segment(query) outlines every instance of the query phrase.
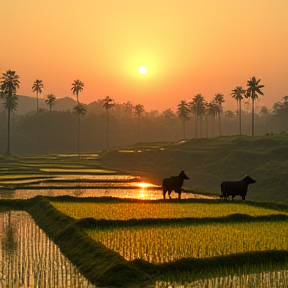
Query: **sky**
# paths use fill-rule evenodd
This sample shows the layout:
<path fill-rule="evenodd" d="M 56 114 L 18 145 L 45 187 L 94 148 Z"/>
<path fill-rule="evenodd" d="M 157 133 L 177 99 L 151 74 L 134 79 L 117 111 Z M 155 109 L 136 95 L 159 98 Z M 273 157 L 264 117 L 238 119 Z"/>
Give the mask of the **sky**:
<path fill-rule="evenodd" d="M 43 92 L 39 97 L 44 98 L 52 92 L 57 98 L 70 97 L 76 99 L 71 90 L 73 81 L 79 79 L 85 84 L 84 89 L 79 96 L 79 101 L 85 104 L 105 98 L 107 94 L 117 103 L 125 103 L 131 101 L 134 105 L 143 104 L 146 111 L 154 110 L 163 111 L 170 108 L 175 111 L 181 100 L 189 101 L 200 92 L 208 102 L 218 93 L 224 94 L 224 110 L 237 110 L 236 101 L 231 98 L 231 90 L 238 86 L 246 88 L 247 80 L 253 76 L 262 81 L 264 96 L 260 96 L 255 105 L 271 107 L 288 93 L 288 0 L 0 0 L 0 73 L 13 69 L 20 77 L 20 89 L 16 92 L 20 95 L 36 96 L 32 89 L 33 82 L 37 79 L 42 79 L 44 86 Z M 143 66 L 147 68 L 147 73 L 142 75 L 138 69 Z"/>

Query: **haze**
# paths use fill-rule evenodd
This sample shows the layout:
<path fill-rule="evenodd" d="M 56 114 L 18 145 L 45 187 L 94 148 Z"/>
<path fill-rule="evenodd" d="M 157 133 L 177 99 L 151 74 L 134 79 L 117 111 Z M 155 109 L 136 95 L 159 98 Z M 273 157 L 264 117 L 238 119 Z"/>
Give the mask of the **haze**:
<path fill-rule="evenodd" d="M 146 110 L 156 110 L 161 111 L 170 108 L 174 111 L 181 100 L 189 100 L 200 92 L 209 102 L 217 92 L 223 93 L 225 98 L 224 109 L 236 109 L 236 101 L 230 97 L 231 90 L 238 86 L 246 87 L 247 79 L 253 76 L 261 79 L 261 84 L 265 85 L 264 96 L 260 96 L 256 105 L 264 105 L 271 106 L 288 93 L 288 43 L 287 39 L 288 19 L 287 14 L 288 0 L 180 0 L 84 0 L 40 0 L 0 0 L 1 15 L 0 22 L 1 31 L 0 46 L 1 51 L 0 66 L 1 74 L 9 69 L 14 70 L 20 77 L 19 95 L 35 96 L 31 88 L 35 79 L 43 79 L 44 89 L 40 97 L 45 98 L 47 94 L 54 93 L 58 99 L 67 96 L 72 97 L 71 84 L 77 78 L 86 84 L 78 99 L 85 104 L 102 99 L 107 95 L 119 103 L 130 101 L 134 104 L 143 104 Z M 138 71 L 141 66 L 147 67 L 147 73 L 142 75 Z"/>

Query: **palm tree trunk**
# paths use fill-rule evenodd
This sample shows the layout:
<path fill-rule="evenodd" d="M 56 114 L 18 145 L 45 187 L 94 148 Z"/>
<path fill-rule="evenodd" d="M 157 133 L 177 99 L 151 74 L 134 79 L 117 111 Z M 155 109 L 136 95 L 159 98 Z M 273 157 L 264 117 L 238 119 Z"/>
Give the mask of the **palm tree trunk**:
<path fill-rule="evenodd" d="M 108 108 L 106 111 L 106 142 L 107 150 L 109 148 L 108 135 Z"/>
<path fill-rule="evenodd" d="M 77 115 L 77 130 L 78 140 L 77 138 L 78 142 L 78 155 L 80 158 L 80 116 L 78 112 Z"/>
<path fill-rule="evenodd" d="M 240 130 L 242 130 L 241 123 L 242 122 L 241 117 L 242 112 L 241 105 L 241 98 L 239 101 L 239 135 L 241 136 L 242 135 L 242 131 Z"/>
<path fill-rule="evenodd" d="M 184 141 L 186 136 L 185 135 L 185 117 L 183 117 L 183 139 Z"/>
<path fill-rule="evenodd" d="M 215 116 L 211 116 L 212 124 L 212 138 L 214 138 L 214 130 L 215 122 L 214 124 Z"/>
<path fill-rule="evenodd" d="M 7 133 L 7 150 L 6 154 L 9 155 L 10 155 L 10 116 L 11 112 L 10 114 L 10 109 L 8 109 L 8 125 L 7 130 L 8 128 Z"/>
<path fill-rule="evenodd" d="M 51 107 L 50 105 L 49 119 L 49 151 L 51 154 Z"/>
<path fill-rule="evenodd" d="M 255 100 L 253 96 L 252 98 L 252 137 L 254 137 L 254 104 Z"/>
<path fill-rule="evenodd" d="M 198 135 L 197 136 L 198 132 L 197 129 L 198 131 L 198 115 L 196 112 L 195 119 L 195 139 L 196 139 Z"/>
<path fill-rule="evenodd" d="M 139 131 L 140 123 L 140 115 L 138 115 L 138 120 L 137 133 L 137 141 L 139 144 L 139 133 L 140 129 Z"/>
<path fill-rule="evenodd" d="M 36 113 L 37 111 L 37 115 L 39 110 L 38 101 L 38 90 L 36 90 L 36 94 L 37 108 L 37 109 Z"/>
<path fill-rule="evenodd" d="M 219 135 L 220 137 L 222 133 L 221 128 L 221 112 L 218 113 L 219 121 Z"/>

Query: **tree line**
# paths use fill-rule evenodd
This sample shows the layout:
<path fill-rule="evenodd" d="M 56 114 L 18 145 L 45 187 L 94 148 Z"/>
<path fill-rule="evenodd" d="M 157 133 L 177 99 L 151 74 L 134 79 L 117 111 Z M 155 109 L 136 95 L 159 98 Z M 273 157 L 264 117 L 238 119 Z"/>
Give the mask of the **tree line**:
<path fill-rule="evenodd" d="M 147 112 L 142 104 L 133 105 L 130 101 L 122 104 L 117 103 L 109 96 L 99 99 L 96 104 L 103 109 L 103 114 L 87 113 L 88 106 L 79 101 L 80 95 L 84 88 L 84 83 L 78 79 L 73 81 L 71 91 L 76 97 L 77 104 L 72 111 L 53 111 L 53 107 L 58 99 L 54 94 L 48 94 L 45 101 L 47 109 L 39 109 L 38 96 L 42 93 L 44 85 L 42 80 L 36 79 L 32 86 L 32 91 L 36 93 L 36 112 L 32 112 L 22 116 L 13 115 L 12 119 L 13 125 L 13 135 L 12 139 L 16 139 L 13 147 L 17 147 L 16 151 L 45 153 L 52 152 L 77 152 L 80 156 L 80 151 L 91 152 L 114 146 L 130 145 L 137 142 L 164 141 L 176 141 L 182 139 L 212 137 L 224 135 L 242 135 L 245 129 L 244 135 L 255 135 L 255 116 L 257 121 L 257 134 L 267 134 L 269 130 L 273 131 L 277 125 L 285 130 L 285 123 L 288 113 L 288 96 L 284 96 L 282 101 L 275 103 L 271 112 L 264 105 L 260 112 L 255 114 L 255 99 L 260 95 L 265 95 L 261 89 L 265 86 L 258 83 L 262 80 L 252 76 L 247 82 L 247 90 L 238 85 L 231 91 L 231 95 L 237 102 L 237 111 L 223 111 L 224 95 L 220 93 L 216 93 L 213 99 L 209 102 L 200 94 L 195 95 L 191 101 L 181 100 L 175 113 L 170 109 L 165 110 L 161 114 L 156 111 Z M 4 127 L 5 119 L 3 112 L 1 116 L 0 129 L 2 139 L 6 138 L 6 154 L 11 154 L 11 113 L 17 110 L 18 101 L 17 90 L 20 84 L 19 77 L 15 71 L 9 70 L 2 74 L 0 91 L 3 107 L 7 113 L 6 122 L 6 127 Z M 244 98 L 252 99 L 251 111 L 243 111 L 241 104 Z M 249 132 L 248 117 L 251 117 L 251 127 Z M 20 147 L 19 143 L 26 144 L 26 149 Z"/>

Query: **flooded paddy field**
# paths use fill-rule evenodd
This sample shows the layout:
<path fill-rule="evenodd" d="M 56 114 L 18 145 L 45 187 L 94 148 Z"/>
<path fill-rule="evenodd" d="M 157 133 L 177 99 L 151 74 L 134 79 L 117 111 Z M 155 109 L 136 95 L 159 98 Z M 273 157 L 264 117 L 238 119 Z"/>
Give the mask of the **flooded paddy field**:
<path fill-rule="evenodd" d="M 59 287 L 84 288 L 130 287 L 153 288 L 231 288 L 271 288 L 288 288 L 288 261 L 276 263 L 271 257 L 271 263 L 261 264 L 261 256 L 258 264 L 244 265 L 242 260 L 239 268 L 218 265 L 208 272 L 203 269 L 196 272 L 181 263 L 186 261 L 185 254 L 178 259 L 179 265 L 169 260 L 156 274 L 148 269 L 158 267 L 141 262 L 138 257 L 126 259 L 117 252 L 107 249 L 110 245 L 100 242 L 94 241 L 84 233 L 84 229 L 78 231 L 81 221 L 85 223 L 85 217 L 99 217 L 99 208 L 96 209 L 96 215 L 82 216 L 78 219 L 73 220 L 58 210 L 50 210 L 49 202 L 62 196 L 70 196 L 76 203 L 78 198 L 85 204 L 85 198 L 90 199 L 127 199 L 127 201 L 154 201 L 161 204 L 163 198 L 161 187 L 153 183 L 143 182 L 138 175 L 126 174 L 120 171 L 105 170 L 97 164 L 97 155 L 87 156 L 88 165 L 71 155 L 45 157 L 41 159 L 26 158 L 18 163 L 14 159 L 8 163 L 0 163 L 0 238 L 1 242 L 0 251 L 0 288 L 20 287 L 25 288 Z M 86 247 L 90 245 L 115 259 L 122 265 L 118 266 L 113 262 L 107 264 L 107 270 L 111 269 L 112 275 L 110 280 L 106 282 L 100 277 L 94 277 L 101 265 L 107 260 L 105 256 L 98 256 L 98 264 L 91 269 L 88 255 L 94 253 L 92 248 L 87 254 Z M 36 196 L 44 196 L 39 198 L 45 204 L 33 213 L 21 211 L 14 209 L 7 210 L 6 204 L 13 200 L 27 202 L 29 206 L 37 205 Z M 144 282 L 138 283 L 121 282 L 126 274 L 121 274 L 127 268 L 128 279 L 131 275 L 130 266 L 133 272 L 148 275 Z M 200 199 L 218 201 L 215 196 L 203 195 L 196 193 L 182 193 L 183 203 Z M 179 222 L 186 217 L 200 218 L 208 214 L 208 207 L 200 203 L 202 212 L 191 210 L 189 214 L 180 217 Z M 121 209 L 127 207 L 127 215 L 134 215 L 135 205 L 129 204 L 122 204 Z M 142 229 L 145 236 L 152 235 L 157 229 L 161 230 L 156 240 L 161 238 L 163 234 L 160 226 L 154 231 Z M 177 235 L 183 239 L 187 233 L 182 234 L 168 227 L 168 231 L 177 240 Z M 233 208 L 231 213 L 238 213 L 235 218 L 250 214 L 241 209 L 242 205 L 239 210 Z M 261 217 L 272 217 L 273 213 L 282 215 L 288 212 L 273 210 L 269 215 L 261 213 Z M 66 247 L 72 237 L 80 235 L 74 243 L 81 245 L 79 249 L 77 245 Z M 157 250 L 151 248 L 148 243 L 146 250 L 147 257 Z M 74 258 L 73 254 L 81 254 L 83 262 L 80 266 L 78 260 Z M 139 211 L 139 222 L 144 217 L 147 210 Z M 166 218 L 173 218 L 172 210 L 168 207 Z M 57 236 L 53 235 L 53 229 L 61 229 Z M 125 241 L 129 254 L 131 241 Z M 115 221 L 119 220 L 118 210 L 113 208 L 116 212 Z M 187 242 L 185 238 L 179 249 L 185 246 Z M 175 250 L 166 247 L 169 255 Z M 176 200 L 177 194 L 173 192 L 172 197 Z M 91 270 L 87 274 L 83 266 Z M 165 201 L 172 204 L 178 200 Z M 188 262 L 194 263 L 193 256 Z M 201 244 L 201 236 L 196 239 Z M 211 218 L 216 217 L 213 211 Z M 129 233 L 134 230 L 128 227 Z M 88 212 L 88 204 L 84 212 Z M 113 237 L 108 242 L 113 243 Z M 65 204 L 65 197 L 61 201 Z"/>
<path fill-rule="evenodd" d="M 96 286 L 92 285 L 67 258 L 63 256 L 60 250 L 35 223 L 31 216 L 27 212 L 19 211 L 8 211 L 4 212 L 0 212 L 0 239 L 1 243 L 0 248 L 0 287 L 29 287 L 34 288 L 38 287 L 85 288 L 95 288 Z"/>

